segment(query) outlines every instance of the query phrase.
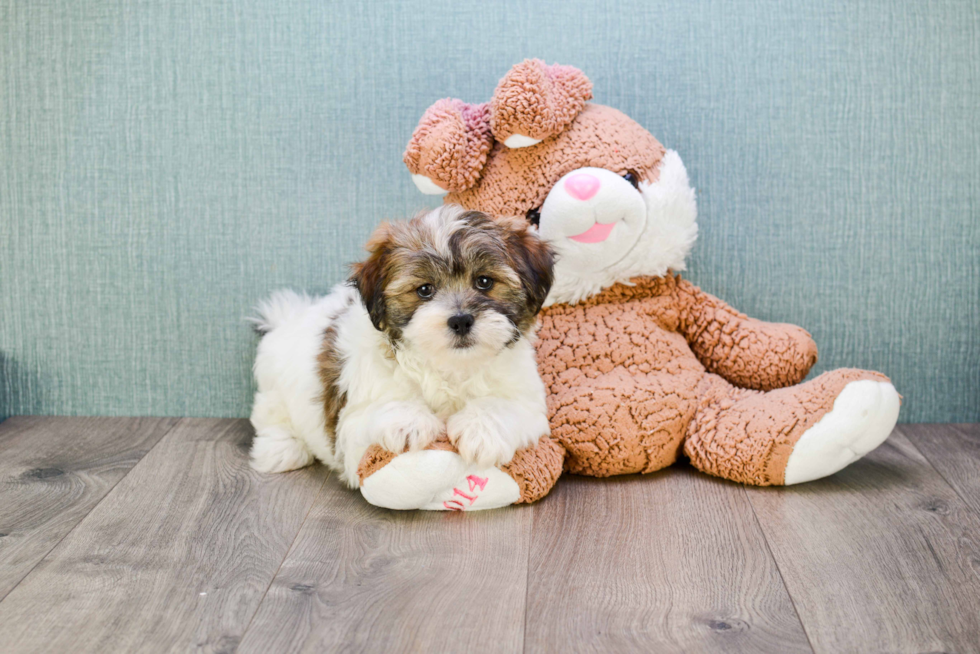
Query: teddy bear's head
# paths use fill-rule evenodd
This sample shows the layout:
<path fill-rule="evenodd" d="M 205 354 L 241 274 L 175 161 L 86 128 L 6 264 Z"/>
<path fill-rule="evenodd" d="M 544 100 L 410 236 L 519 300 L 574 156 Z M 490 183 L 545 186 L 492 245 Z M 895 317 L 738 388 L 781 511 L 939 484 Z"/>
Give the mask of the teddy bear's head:
<path fill-rule="evenodd" d="M 498 216 L 525 217 L 558 253 L 554 285 L 547 302 L 576 302 L 610 285 L 640 275 L 663 275 L 668 269 L 681 270 L 697 234 L 695 199 L 683 164 L 676 152 L 666 150 L 648 131 L 616 109 L 586 102 L 591 98 L 591 82 L 577 69 L 529 59 L 513 67 L 498 85 L 489 103 L 473 105 L 454 99 L 439 100 L 425 112 L 403 156 L 418 188 L 424 193 L 445 195 L 445 201 Z"/>

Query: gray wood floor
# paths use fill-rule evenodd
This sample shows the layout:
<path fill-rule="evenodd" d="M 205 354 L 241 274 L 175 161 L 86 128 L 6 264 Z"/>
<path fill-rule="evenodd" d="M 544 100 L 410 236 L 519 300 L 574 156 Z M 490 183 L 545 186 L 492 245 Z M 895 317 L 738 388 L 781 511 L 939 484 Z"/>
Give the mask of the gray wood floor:
<path fill-rule="evenodd" d="M 372 508 L 319 466 L 279 476 L 256 475 L 245 463 L 252 428 L 240 419 L 21 418 L 0 423 L 0 652 L 300 651 L 539 652 L 601 651 L 888 652 L 980 652 L 980 425 L 902 425 L 879 450 L 832 478 L 790 489 L 751 489 L 709 477 L 683 465 L 653 475 L 607 479 L 564 477 L 550 496 L 535 505 L 474 514 L 394 512 Z"/>

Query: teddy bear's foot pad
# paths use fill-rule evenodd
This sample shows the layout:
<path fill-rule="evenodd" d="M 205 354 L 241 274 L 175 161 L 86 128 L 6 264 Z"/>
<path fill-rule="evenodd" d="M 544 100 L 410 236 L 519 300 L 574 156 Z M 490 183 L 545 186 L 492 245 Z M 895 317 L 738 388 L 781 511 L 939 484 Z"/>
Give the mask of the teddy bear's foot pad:
<path fill-rule="evenodd" d="M 889 436 L 897 421 L 901 398 L 891 383 L 872 380 L 859 380 L 847 384 L 835 400 L 833 408 L 803 434 L 794 446 L 787 462 L 784 483 L 788 485 L 805 482 L 825 477 L 835 473 L 859 459 L 877 447 Z"/>
<path fill-rule="evenodd" d="M 385 508 L 403 510 L 415 509 L 468 511 L 497 508 L 518 502 L 520 490 L 515 480 L 509 475 L 497 468 L 483 468 L 467 465 L 456 452 L 442 450 L 424 450 L 401 454 L 362 481 L 361 494 L 371 504 Z"/>

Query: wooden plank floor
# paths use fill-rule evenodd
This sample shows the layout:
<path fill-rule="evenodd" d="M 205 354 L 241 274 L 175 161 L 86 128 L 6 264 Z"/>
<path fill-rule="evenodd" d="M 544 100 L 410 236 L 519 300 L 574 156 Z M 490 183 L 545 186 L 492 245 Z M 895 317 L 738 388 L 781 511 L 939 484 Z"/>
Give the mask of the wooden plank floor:
<path fill-rule="evenodd" d="M 980 652 L 980 428 L 976 425 L 901 425 L 881 448 L 832 478 L 788 489 L 749 488 L 710 478 L 682 464 L 654 475 L 607 479 L 563 478 L 550 496 L 535 505 L 474 514 L 391 512 L 371 507 L 319 466 L 275 477 L 258 475 L 246 466 L 251 429 L 246 421 L 205 419 L 13 418 L 0 424 L 0 652 L 289 652 L 293 651 L 542 652 L 598 651 L 677 652 Z"/>

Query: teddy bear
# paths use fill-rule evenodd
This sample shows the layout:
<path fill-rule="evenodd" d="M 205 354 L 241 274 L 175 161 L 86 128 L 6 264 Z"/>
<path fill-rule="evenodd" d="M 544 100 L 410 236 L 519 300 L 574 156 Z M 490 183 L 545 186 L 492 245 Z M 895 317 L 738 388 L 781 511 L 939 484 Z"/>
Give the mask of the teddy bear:
<path fill-rule="evenodd" d="M 504 465 L 481 469 L 464 461 L 445 437 L 423 450 L 394 453 L 373 445 L 365 454 L 358 470 L 363 498 L 386 508 L 469 511 L 535 501 L 547 494 L 562 473 L 598 476 L 656 472 L 684 457 L 698 470 L 735 482 L 760 486 L 797 484 L 831 475 L 862 457 L 886 439 L 897 421 L 901 397 L 886 376 L 872 371 L 839 368 L 803 382 L 818 356 L 812 336 L 799 326 L 753 320 L 679 276 L 698 233 L 695 195 L 680 157 L 633 120 L 613 108 L 592 103 L 592 82 L 577 68 L 527 60 L 513 67 L 499 83 L 490 102 L 476 105 L 453 99 L 439 100 L 423 114 L 403 158 L 419 191 L 444 196 L 444 201 L 497 216 L 526 218 L 557 253 L 554 284 L 540 317 L 536 345 L 539 370 L 547 390 L 550 432 Z"/>

